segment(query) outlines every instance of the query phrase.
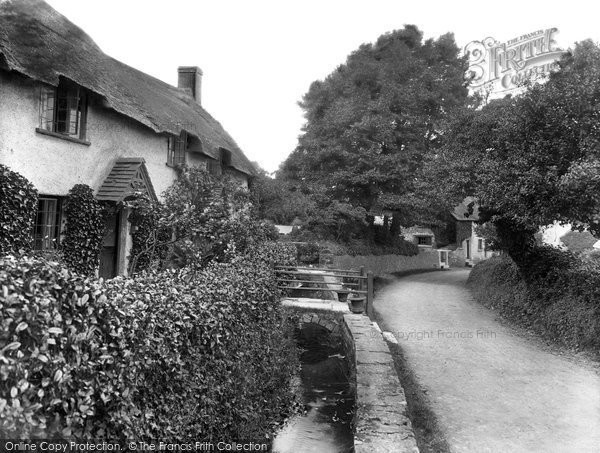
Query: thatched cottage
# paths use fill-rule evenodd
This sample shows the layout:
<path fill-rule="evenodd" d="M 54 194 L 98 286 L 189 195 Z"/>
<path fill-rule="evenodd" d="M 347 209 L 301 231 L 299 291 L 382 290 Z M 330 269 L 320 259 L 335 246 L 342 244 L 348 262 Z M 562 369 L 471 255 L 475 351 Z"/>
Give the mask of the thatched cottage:
<path fill-rule="evenodd" d="M 156 198 L 174 181 L 178 164 L 203 165 L 213 173 L 227 172 L 245 186 L 254 173 L 253 166 L 227 132 L 201 105 L 202 71 L 196 67 L 179 67 L 178 88 L 165 83 L 106 55 L 85 32 L 41 0 L 0 0 L 0 162 L 29 179 L 39 192 L 38 218 L 34 233 L 36 249 L 53 248 L 60 237 L 62 199 L 75 184 L 86 184 L 93 188 L 98 199 L 118 203 L 130 193 L 134 182 L 140 183 L 151 197 Z M 101 268 L 105 276 L 125 273 L 129 239 L 127 215 L 120 213 L 113 220 L 114 233 L 105 240 Z"/>

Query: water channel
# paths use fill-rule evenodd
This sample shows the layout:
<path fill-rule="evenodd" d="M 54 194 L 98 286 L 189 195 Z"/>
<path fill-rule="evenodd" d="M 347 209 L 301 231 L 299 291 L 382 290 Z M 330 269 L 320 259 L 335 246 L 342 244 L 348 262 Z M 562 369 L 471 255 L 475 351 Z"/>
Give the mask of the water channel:
<path fill-rule="evenodd" d="M 294 416 L 276 437 L 273 446 L 273 451 L 277 453 L 350 453 L 354 451 L 353 430 L 352 426 L 355 402 L 355 388 L 351 381 L 350 363 L 346 356 L 341 338 L 333 335 L 321 325 L 306 324 L 302 329 L 298 329 L 296 333 L 297 344 L 301 351 L 300 394 L 307 412 Z"/>

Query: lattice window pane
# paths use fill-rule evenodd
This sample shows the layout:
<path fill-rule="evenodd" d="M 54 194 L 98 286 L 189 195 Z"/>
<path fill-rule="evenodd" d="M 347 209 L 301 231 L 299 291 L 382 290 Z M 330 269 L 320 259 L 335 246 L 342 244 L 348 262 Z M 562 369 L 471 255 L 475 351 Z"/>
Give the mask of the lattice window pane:
<path fill-rule="evenodd" d="M 180 137 L 170 136 L 168 142 L 168 157 L 167 164 L 173 166 L 182 165 L 186 163 L 186 159 L 187 137 L 183 131 Z"/>
<path fill-rule="evenodd" d="M 40 128 L 46 130 L 79 138 L 82 138 L 84 127 L 86 102 L 83 91 L 78 86 L 74 85 L 61 84 L 58 88 L 42 87 L 41 91 L 40 106 Z"/>
<path fill-rule="evenodd" d="M 46 87 L 41 87 L 40 104 L 40 128 L 49 131 L 53 131 L 54 127 L 54 120 L 56 100 L 56 91 L 54 88 Z"/>

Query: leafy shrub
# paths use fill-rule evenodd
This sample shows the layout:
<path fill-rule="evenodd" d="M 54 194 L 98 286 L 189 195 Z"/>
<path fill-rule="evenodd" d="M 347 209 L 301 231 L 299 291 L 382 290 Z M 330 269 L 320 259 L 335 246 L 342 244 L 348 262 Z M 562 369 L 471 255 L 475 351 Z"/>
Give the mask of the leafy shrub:
<path fill-rule="evenodd" d="M 532 329 L 559 344 L 574 348 L 600 351 L 600 265 L 596 262 L 584 262 L 576 260 L 571 253 L 548 247 L 539 247 L 534 251 L 535 261 L 532 256 L 528 272 L 524 276 L 515 263 L 506 255 L 491 258 L 476 265 L 468 278 L 468 284 L 477 300 L 488 307 L 499 310 L 501 314 L 521 325 Z"/>
<path fill-rule="evenodd" d="M 31 238 L 37 207 L 37 192 L 33 185 L 24 177 L 5 166 L 0 164 L 0 255 L 15 254 L 21 250 L 26 251 L 31 249 Z"/>
<path fill-rule="evenodd" d="M 297 251 L 298 261 L 303 264 L 315 264 L 319 262 L 319 256 L 320 248 L 318 243 L 314 242 L 308 242 L 304 243 L 297 243 L 296 246 Z"/>
<path fill-rule="evenodd" d="M 92 275 L 98 267 L 103 238 L 105 230 L 105 223 L 103 209 L 99 202 L 94 198 L 92 189 L 88 186 L 83 184 L 77 184 L 70 190 L 66 199 L 65 212 L 66 217 L 64 239 L 62 243 L 62 251 L 64 260 L 71 269 L 84 275 Z"/>
<path fill-rule="evenodd" d="M 190 269 L 140 274 L 137 279 L 117 278 L 104 282 L 79 276 L 56 263 L 27 258 L 0 260 L 0 286 L 3 290 L 3 302 L 0 308 L 1 329 L 0 334 L 0 432 L 8 436 L 25 438 L 60 435 L 77 438 L 152 439 L 181 439 L 201 435 L 208 441 L 219 439 L 263 439 L 273 423 L 281 420 L 291 400 L 289 381 L 297 364 L 294 346 L 283 323 L 274 273 L 269 262 L 278 252 L 264 248 L 255 250 L 251 257 L 234 259 L 228 263 L 212 263 L 200 272 Z"/>
<path fill-rule="evenodd" d="M 160 267 L 168 257 L 168 246 L 171 242 L 172 230 L 168 225 L 161 224 L 161 204 L 153 201 L 144 191 L 137 191 L 125 205 L 132 210 L 127 219 L 131 225 L 131 235 L 132 243 L 129 258 L 129 275 L 133 275 L 138 272 Z"/>
<path fill-rule="evenodd" d="M 266 241 L 254 247 L 248 254 L 254 256 L 260 256 L 268 263 L 285 266 L 297 264 L 297 249 L 295 245 L 289 243 L 274 241 Z"/>

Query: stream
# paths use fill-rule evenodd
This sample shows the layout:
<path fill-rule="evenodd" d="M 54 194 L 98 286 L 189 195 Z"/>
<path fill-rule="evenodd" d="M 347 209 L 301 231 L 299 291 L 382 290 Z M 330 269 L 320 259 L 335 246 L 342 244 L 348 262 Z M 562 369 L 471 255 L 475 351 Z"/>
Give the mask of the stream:
<path fill-rule="evenodd" d="M 301 350 L 300 394 L 307 413 L 294 416 L 274 439 L 273 451 L 277 453 L 350 453 L 354 451 L 353 430 L 352 424 L 355 401 L 354 388 L 350 381 L 350 369 L 341 340 L 331 334 L 323 327 L 309 324 L 296 332 L 297 345 Z"/>

